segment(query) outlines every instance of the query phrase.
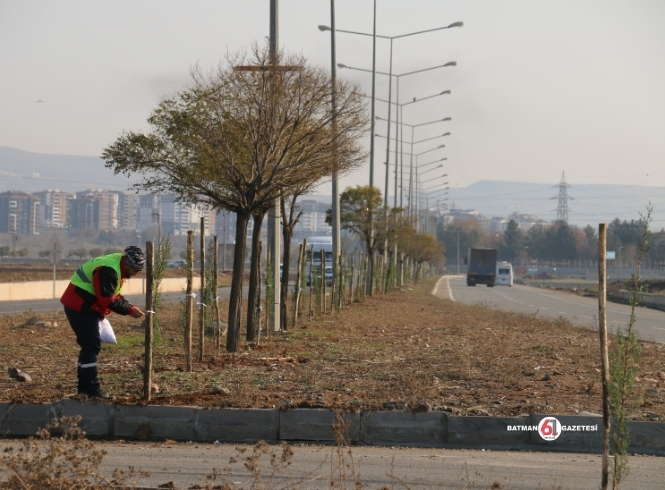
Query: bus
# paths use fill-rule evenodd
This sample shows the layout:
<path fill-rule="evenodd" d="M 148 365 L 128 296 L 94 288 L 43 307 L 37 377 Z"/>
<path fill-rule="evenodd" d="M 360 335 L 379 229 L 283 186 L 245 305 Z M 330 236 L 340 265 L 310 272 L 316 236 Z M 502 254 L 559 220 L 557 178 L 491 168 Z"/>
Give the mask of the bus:
<path fill-rule="evenodd" d="M 502 285 L 513 286 L 513 271 L 512 264 L 505 262 L 498 262 L 496 268 L 496 274 L 495 285 Z"/>

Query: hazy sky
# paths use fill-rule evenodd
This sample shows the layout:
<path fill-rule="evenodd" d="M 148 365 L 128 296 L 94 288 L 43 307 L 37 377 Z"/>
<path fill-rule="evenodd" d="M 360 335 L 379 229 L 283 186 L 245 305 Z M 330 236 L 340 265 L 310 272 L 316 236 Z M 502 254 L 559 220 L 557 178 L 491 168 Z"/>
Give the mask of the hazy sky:
<path fill-rule="evenodd" d="M 453 135 L 415 146 L 418 153 L 445 143 L 446 148 L 420 156 L 419 164 L 446 157 L 445 167 L 428 173 L 427 179 L 446 171 L 452 189 L 487 179 L 556 184 L 565 170 L 568 182 L 665 186 L 665 0 L 378 0 L 377 34 L 393 36 L 464 22 L 465 26 L 394 40 L 393 73 L 400 74 L 456 61 L 459 65 L 400 78 L 400 103 L 450 89 L 453 93 L 404 107 L 404 122 L 413 125 L 449 116 L 453 121 L 416 129 L 416 141 L 449 131 Z M 226 53 L 264 42 L 269 32 L 269 0 L 164 1 L 151 0 L 75 1 L 0 0 L 0 145 L 32 152 L 97 156 L 125 130 L 148 129 L 146 119 L 162 97 L 190 84 L 189 70 L 196 62 L 205 69 L 215 66 Z M 330 34 L 319 32 L 317 25 L 330 23 L 329 0 L 280 0 L 279 37 L 281 48 L 304 55 L 311 63 L 330 67 Z M 336 28 L 372 33 L 372 0 L 336 0 Z M 372 69 L 371 37 L 337 33 L 337 61 L 353 67 Z M 376 138 L 375 183 L 383 188 L 386 139 Z M 357 81 L 370 94 L 371 74 L 340 68 L 337 75 Z M 377 71 L 388 71 L 389 40 L 377 39 Z M 343 180 L 342 187 L 368 183 L 367 167 Z M 377 98 L 388 98 L 387 76 L 377 75 Z M 377 102 L 377 115 L 387 117 L 387 103 Z M 376 132 L 386 134 L 385 123 L 377 122 Z M 329 185 L 317 192 L 330 194 Z"/>

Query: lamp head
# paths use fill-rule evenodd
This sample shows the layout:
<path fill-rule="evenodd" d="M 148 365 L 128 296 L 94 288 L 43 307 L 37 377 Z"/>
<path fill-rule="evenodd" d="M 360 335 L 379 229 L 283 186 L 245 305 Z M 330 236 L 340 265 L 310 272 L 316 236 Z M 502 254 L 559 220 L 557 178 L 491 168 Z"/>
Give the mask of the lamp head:
<path fill-rule="evenodd" d="M 447 63 L 443 66 L 445 67 L 452 66 L 457 66 L 457 62 L 456 61 L 452 61 Z"/>
<path fill-rule="evenodd" d="M 443 121 L 450 121 L 453 119 L 450 117 L 446 117 L 441 120 Z"/>
<path fill-rule="evenodd" d="M 348 68 L 348 66 L 344 64 L 340 63 L 337 63 L 337 67 L 340 68 Z"/>
<path fill-rule="evenodd" d="M 438 95 L 451 94 L 451 90 L 447 89 L 449 90 L 445 90 L 443 91 Z"/>
<path fill-rule="evenodd" d="M 326 31 L 331 30 L 331 28 L 327 26 L 323 25 L 319 25 L 318 28 L 321 31 Z"/>
<path fill-rule="evenodd" d="M 464 26 L 464 22 L 460 21 L 453 23 L 446 27 L 449 28 L 458 27 L 462 27 Z"/>
<path fill-rule="evenodd" d="M 452 134 L 449 132 L 444 133 L 442 136 L 447 136 Z"/>

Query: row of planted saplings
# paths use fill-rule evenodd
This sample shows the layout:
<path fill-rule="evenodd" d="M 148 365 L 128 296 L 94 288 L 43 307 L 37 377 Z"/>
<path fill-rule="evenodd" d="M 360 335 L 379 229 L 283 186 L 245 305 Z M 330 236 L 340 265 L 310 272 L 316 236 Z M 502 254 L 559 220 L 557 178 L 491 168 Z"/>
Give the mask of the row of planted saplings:
<path fill-rule="evenodd" d="M 205 345 L 205 334 L 206 318 L 212 318 L 215 352 L 219 352 L 221 348 L 221 338 L 224 333 L 218 303 L 218 237 L 214 236 L 209 244 L 208 253 L 213 256 L 212 263 L 206 263 L 205 223 L 202 219 L 200 238 L 200 289 L 198 295 L 193 288 L 194 232 L 188 230 L 187 237 L 186 273 L 187 274 L 184 319 L 184 336 L 186 369 L 191 372 L 193 368 L 193 353 L 194 310 L 198 306 L 198 332 L 199 342 L 197 356 L 199 361 L 203 360 Z M 154 327 L 157 322 L 156 312 L 161 302 L 160 285 L 170 253 L 170 240 L 161 241 L 156 251 L 153 242 L 146 242 L 146 308 L 145 333 L 144 399 L 149 400 L 151 395 L 154 334 Z"/>
<path fill-rule="evenodd" d="M 315 245 L 311 245 L 306 255 L 308 241 L 304 240 L 299 249 L 296 281 L 293 290 L 291 305 L 293 327 L 297 326 L 298 318 L 303 316 L 303 303 L 306 303 L 308 318 L 337 311 L 350 304 L 361 300 L 366 294 L 383 293 L 402 285 L 405 280 L 410 281 L 414 273 L 415 265 L 402 257 L 399 261 L 391 260 L 389 256 L 377 253 L 370 260 L 370 255 L 360 250 L 340 256 L 336 265 L 324 250 L 315 251 Z M 215 352 L 219 353 L 221 349 L 221 339 L 225 332 L 218 304 L 218 239 L 215 235 L 209 243 L 208 254 L 213 256 L 212 263 L 206 261 L 205 224 L 202 219 L 200 238 L 200 290 L 198 295 L 193 289 L 194 231 L 188 231 L 186 263 L 187 279 L 184 319 L 184 337 L 186 366 L 187 372 L 192 370 L 193 354 L 194 309 L 198 306 L 198 360 L 202 361 L 204 357 L 206 325 L 212 319 Z M 160 242 L 156 255 L 153 242 L 147 242 L 146 295 L 146 356 L 144 396 L 149 400 L 151 383 L 153 336 L 153 326 L 156 320 L 154 313 L 160 302 L 159 286 L 170 254 L 170 241 Z M 265 304 L 271 304 L 274 292 L 270 263 L 267 263 Z M 265 315 L 265 333 L 271 332 L 268 324 L 270 315 Z M 257 324 L 261 325 L 260 310 Z M 306 298 L 302 292 L 306 284 Z M 329 263 L 332 272 L 328 278 Z"/>

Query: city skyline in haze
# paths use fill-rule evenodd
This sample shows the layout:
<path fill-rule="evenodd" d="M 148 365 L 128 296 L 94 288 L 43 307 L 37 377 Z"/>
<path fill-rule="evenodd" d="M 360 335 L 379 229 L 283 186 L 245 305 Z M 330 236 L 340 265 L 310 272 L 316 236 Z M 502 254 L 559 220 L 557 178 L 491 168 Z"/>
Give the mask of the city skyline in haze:
<path fill-rule="evenodd" d="M 400 75 L 400 103 L 451 90 L 448 94 L 403 107 L 404 122 L 413 125 L 450 116 L 451 121 L 416 129 L 415 141 L 451 132 L 444 139 L 418 144 L 417 153 L 445 144 L 445 148 L 431 151 L 432 160 L 446 158 L 441 169 L 427 175 L 447 174 L 450 203 L 455 199 L 455 190 L 485 180 L 557 184 L 563 171 L 571 184 L 623 184 L 641 186 L 665 186 L 665 90 L 665 3 L 660 1 L 542 0 L 411 1 L 383 0 L 377 1 L 377 35 L 396 36 L 464 22 L 464 26 L 397 39 L 393 43 L 393 73 Z M 269 32 L 269 1 L 118 1 L 103 3 L 67 0 L 50 2 L 28 0 L 0 4 L 0 64 L 0 145 L 35 153 L 96 156 L 126 130 L 150 130 L 146 120 L 161 98 L 191 85 L 190 69 L 196 64 L 206 72 L 223 60 L 225 54 L 265 42 Z M 330 1 L 282 0 L 279 4 L 279 48 L 304 56 L 312 64 L 330 69 L 330 32 L 319 32 L 318 25 L 330 25 Z M 364 70 L 372 68 L 372 38 L 338 31 L 336 41 L 336 62 Z M 372 1 L 336 0 L 336 29 L 372 33 Z M 374 184 L 384 190 L 386 137 L 377 137 Z M 336 76 L 357 82 L 366 93 L 371 95 L 371 73 L 339 68 Z M 389 72 L 389 40 L 377 39 L 377 71 Z M 369 165 L 341 179 L 340 188 L 368 183 Z M 388 76 L 376 75 L 376 98 L 388 99 Z M 411 75 L 404 74 L 452 62 L 458 65 Z M 376 101 L 376 115 L 387 119 L 387 103 Z M 377 119 L 375 133 L 386 136 L 386 123 Z M 330 183 L 323 183 L 315 193 L 330 196 Z M 652 199 L 657 212 L 665 199 L 656 193 Z M 410 140 L 410 130 L 404 130 L 404 140 Z M 425 154 L 417 163 L 428 164 Z M 647 203 L 636 205 L 636 214 Z M 369 132 L 363 143 L 369 148 Z"/>

